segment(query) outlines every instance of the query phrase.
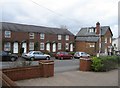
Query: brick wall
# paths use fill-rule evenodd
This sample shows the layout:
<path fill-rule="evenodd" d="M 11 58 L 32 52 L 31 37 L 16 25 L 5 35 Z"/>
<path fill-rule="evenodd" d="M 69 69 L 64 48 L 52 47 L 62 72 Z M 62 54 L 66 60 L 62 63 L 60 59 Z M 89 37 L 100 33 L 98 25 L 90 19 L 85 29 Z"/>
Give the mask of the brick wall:
<path fill-rule="evenodd" d="M 75 51 L 78 51 L 85 52 L 91 55 L 96 55 L 96 53 L 98 50 L 98 43 L 92 42 L 86 42 L 76 41 L 75 46 Z M 94 47 L 90 47 L 90 45 L 94 45 Z"/>
<path fill-rule="evenodd" d="M 13 44 L 14 42 L 18 42 L 19 54 L 20 52 L 20 48 L 22 47 L 22 43 L 24 40 L 27 44 L 27 52 L 29 52 L 29 42 L 34 42 L 34 45 L 37 41 L 38 43 L 38 50 L 40 50 L 40 44 L 42 41 L 45 45 L 44 44 L 44 48 L 43 52 L 46 51 L 46 44 L 49 40 L 50 44 L 50 47 L 51 45 L 50 50 L 52 53 L 52 47 L 53 49 L 52 45 L 54 41 L 57 45 L 57 43 L 61 43 L 62 45 L 62 49 L 59 51 L 64 51 L 65 49 L 65 43 L 69 43 L 70 45 L 71 42 L 74 43 L 74 35 L 69 35 L 69 40 L 66 41 L 65 39 L 65 35 L 62 35 L 62 40 L 58 40 L 58 35 L 54 34 L 45 34 L 45 39 L 40 39 L 40 33 L 34 33 L 34 39 L 29 39 L 29 32 L 16 32 L 12 31 L 11 34 L 11 38 L 5 38 L 4 35 L 5 37 L 4 32 L 3 30 L 2 35 L 2 43 L 3 47 L 2 45 L 2 50 L 4 50 L 4 43 L 6 42 L 10 42 L 11 44 L 11 51 L 13 54 Z M 57 52 L 58 50 L 57 47 L 58 48 L 56 44 L 56 50 Z M 68 51 L 70 51 L 70 46 L 69 49 Z"/>

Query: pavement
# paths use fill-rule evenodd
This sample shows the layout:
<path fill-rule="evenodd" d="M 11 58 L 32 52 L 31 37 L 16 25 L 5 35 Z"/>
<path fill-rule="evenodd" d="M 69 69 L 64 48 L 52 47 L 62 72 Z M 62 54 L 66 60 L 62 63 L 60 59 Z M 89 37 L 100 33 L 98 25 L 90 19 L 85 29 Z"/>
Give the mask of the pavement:
<path fill-rule="evenodd" d="M 44 78 L 37 78 L 24 80 L 16 81 L 16 83 L 20 86 L 118 86 L 118 69 L 114 69 L 116 70 L 112 70 L 107 72 L 89 72 L 91 71 L 86 72 L 77 70 L 78 71 L 69 71 L 60 73 L 56 73 L 55 72 L 54 77 Z"/>

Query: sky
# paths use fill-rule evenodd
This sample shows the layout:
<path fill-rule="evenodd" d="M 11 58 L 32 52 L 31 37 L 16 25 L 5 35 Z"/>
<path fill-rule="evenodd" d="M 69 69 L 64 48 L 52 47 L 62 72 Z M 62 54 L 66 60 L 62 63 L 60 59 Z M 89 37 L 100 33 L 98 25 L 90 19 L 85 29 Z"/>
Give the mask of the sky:
<path fill-rule="evenodd" d="M 96 22 L 100 22 L 101 26 L 110 26 L 111 29 L 113 33 L 113 37 L 115 38 L 118 37 L 118 1 L 120 0 L 1 0 L 0 3 L 0 21 L 3 22 L 8 22 L 25 24 L 29 24 L 34 25 L 51 27 L 55 27 L 59 28 L 65 26 L 75 35 L 82 27 L 94 27 L 96 26 Z"/>

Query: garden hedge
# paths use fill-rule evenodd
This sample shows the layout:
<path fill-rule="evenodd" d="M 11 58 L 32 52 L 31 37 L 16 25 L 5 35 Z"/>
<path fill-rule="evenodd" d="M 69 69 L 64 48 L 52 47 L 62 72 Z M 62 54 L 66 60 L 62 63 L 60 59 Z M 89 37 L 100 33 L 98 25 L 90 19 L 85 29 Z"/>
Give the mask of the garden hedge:
<path fill-rule="evenodd" d="M 120 64 L 120 56 L 102 56 L 100 57 L 93 57 L 92 60 L 92 65 L 91 66 L 93 71 L 107 71 L 118 68 L 119 65 L 120 67 L 119 62 Z"/>

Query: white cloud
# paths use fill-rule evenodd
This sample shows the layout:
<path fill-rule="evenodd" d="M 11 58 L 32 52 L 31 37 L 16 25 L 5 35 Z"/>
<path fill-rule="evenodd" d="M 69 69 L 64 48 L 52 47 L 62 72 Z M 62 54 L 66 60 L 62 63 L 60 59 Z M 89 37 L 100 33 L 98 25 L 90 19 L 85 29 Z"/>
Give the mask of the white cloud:
<path fill-rule="evenodd" d="M 70 30 L 72 32 L 75 34 L 79 31 L 81 27 L 91 26 L 95 26 L 95 24 L 98 20 L 101 24 L 102 25 L 106 25 L 110 26 L 113 33 L 114 37 L 117 37 L 118 31 L 113 31 L 119 29 L 116 27 L 118 24 L 117 20 L 118 18 L 118 0 L 3 0 L 1 5 L 3 5 L 3 9 L 2 13 L 3 17 L 3 21 L 15 22 L 31 24 L 42 25 L 47 26 L 60 27 L 60 25 L 66 25 Z M 37 3 L 39 4 L 34 4 Z M 33 3 L 34 2 L 36 3 Z"/>

